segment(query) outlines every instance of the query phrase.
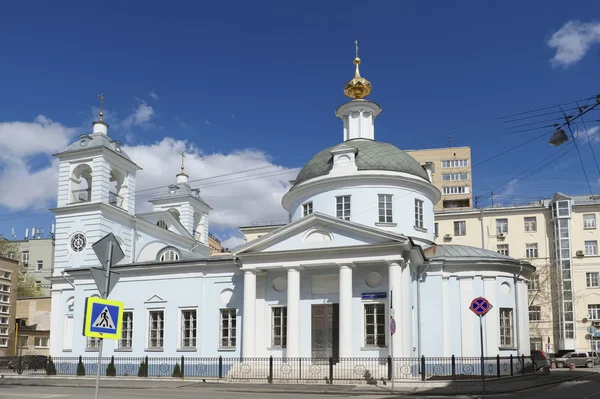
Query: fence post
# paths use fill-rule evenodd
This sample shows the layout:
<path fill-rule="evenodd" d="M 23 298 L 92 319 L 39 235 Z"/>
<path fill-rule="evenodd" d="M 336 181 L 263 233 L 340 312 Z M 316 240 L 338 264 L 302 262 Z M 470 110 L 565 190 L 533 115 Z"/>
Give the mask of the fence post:
<path fill-rule="evenodd" d="M 425 356 L 423 355 L 421 359 L 421 367 L 422 381 L 424 381 L 426 380 L 425 363 Z"/>
<path fill-rule="evenodd" d="M 221 379 L 223 378 L 223 361 L 222 356 L 219 356 L 218 363 L 218 378 Z"/>
<path fill-rule="evenodd" d="M 269 374 L 268 381 L 271 385 L 273 382 L 273 357 L 272 354 L 269 358 Z"/>
<path fill-rule="evenodd" d="M 299 364 L 299 380 L 301 380 L 302 374 L 301 369 L 302 371 L 302 361 L 301 363 L 302 358 L 298 358 Z"/>
<path fill-rule="evenodd" d="M 333 382 L 333 358 L 331 355 L 329 358 L 329 384 L 332 384 Z"/>
<path fill-rule="evenodd" d="M 501 369 L 500 371 L 501 366 L 500 361 L 500 357 L 498 353 L 497 358 L 497 377 L 500 377 L 501 375 Z"/>
<path fill-rule="evenodd" d="M 524 375 L 526 374 L 525 363 L 525 358 L 524 354 L 521 355 L 522 359 L 521 363 L 522 365 L 522 374 Z"/>
<path fill-rule="evenodd" d="M 183 379 L 185 376 L 185 368 L 184 357 L 182 354 L 181 359 L 181 378 Z"/>
<path fill-rule="evenodd" d="M 146 372 L 144 372 L 146 379 L 149 375 L 149 359 L 147 355 L 145 358 L 145 364 L 146 366 L 144 371 Z"/>
<path fill-rule="evenodd" d="M 513 362 L 513 356 L 511 353 L 510 358 L 510 370 L 511 376 L 514 376 L 514 372 L 513 367 L 514 367 Z"/>
<path fill-rule="evenodd" d="M 452 355 L 451 360 L 451 364 L 452 378 L 453 380 L 456 379 L 456 368 L 455 355 Z"/>
<path fill-rule="evenodd" d="M 388 376 L 387 379 L 390 380 L 392 379 L 392 369 L 393 365 L 392 364 L 392 360 L 391 356 L 388 356 L 388 373 L 387 371 Z"/>

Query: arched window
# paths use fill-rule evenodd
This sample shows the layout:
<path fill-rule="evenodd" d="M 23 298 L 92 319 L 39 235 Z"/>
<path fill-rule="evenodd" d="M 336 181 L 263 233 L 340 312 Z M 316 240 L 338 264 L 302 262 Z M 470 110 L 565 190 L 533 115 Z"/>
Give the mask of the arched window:
<path fill-rule="evenodd" d="M 80 164 L 75 167 L 72 172 L 70 181 L 71 191 L 71 197 L 69 200 L 70 203 L 84 202 L 88 202 L 91 200 L 92 180 L 92 170 L 90 166 L 86 164 Z"/>
<path fill-rule="evenodd" d="M 162 227 L 160 228 L 168 229 L 168 227 L 167 223 L 163 220 L 162 219 L 157 222 L 157 226 Z"/>
<path fill-rule="evenodd" d="M 109 204 L 122 208 L 123 206 L 123 197 L 121 191 L 124 181 L 123 173 L 116 169 L 112 169 L 110 173 L 109 186 Z"/>
<path fill-rule="evenodd" d="M 162 250 L 159 254 L 158 259 L 161 262 L 165 262 L 176 261 L 180 259 L 180 255 L 179 251 L 174 248 L 170 247 L 172 248 L 167 248 Z"/>

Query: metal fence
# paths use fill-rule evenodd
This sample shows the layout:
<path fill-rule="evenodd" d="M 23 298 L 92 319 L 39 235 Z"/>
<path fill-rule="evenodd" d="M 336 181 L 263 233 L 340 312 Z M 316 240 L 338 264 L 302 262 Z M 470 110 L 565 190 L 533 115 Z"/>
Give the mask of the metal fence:
<path fill-rule="evenodd" d="M 208 358 L 192 357 L 108 357 L 102 358 L 100 369 L 102 375 L 149 377 L 168 377 L 212 379 L 246 382 L 290 382 L 331 383 L 336 381 L 373 384 L 381 381 L 398 380 L 452 380 L 481 379 L 483 373 L 485 378 L 497 378 L 532 373 L 541 366 L 534 363 L 532 359 L 524 356 L 492 357 L 485 357 L 482 370 L 480 357 L 460 357 L 366 358 L 289 358 L 282 357 L 236 358 L 212 357 Z M 95 375 L 97 371 L 98 357 L 65 357 L 24 356 L 0 358 L 0 374 L 17 374 L 82 375 Z M 110 363 L 115 367 L 109 372 Z"/>

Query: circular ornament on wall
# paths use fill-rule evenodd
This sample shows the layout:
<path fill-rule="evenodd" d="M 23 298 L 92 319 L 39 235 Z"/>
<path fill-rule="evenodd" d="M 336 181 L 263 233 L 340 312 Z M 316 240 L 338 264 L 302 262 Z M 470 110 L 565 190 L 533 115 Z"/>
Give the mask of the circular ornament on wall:
<path fill-rule="evenodd" d="M 511 287 L 509 283 L 507 282 L 503 282 L 501 285 L 501 292 L 506 295 L 510 294 L 511 290 Z"/>
<path fill-rule="evenodd" d="M 272 285 L 274 290 L 278 292 L 282 292 L 286 290 L 287 286 L 287 282 L 286 278 L 282 277 L 278 277 L 273 280 L 273 284 Z"/>
<path fill-rule="evenodd" d="M 84 250 L 86 246 L 87 242 L 85 235 L 82 233 L 76 233 L 71 237 L 70 241 L 70 245 L 71 249 L 75 252 L 80 252 Z"/>
<path fill-rule="evenodd" d="M 367 274 L 365 281 L 367 286 L 371 288 L 374 288 L 379 287 L 382 281 L 382 275 L 376 272 L 371 272 Z"/>

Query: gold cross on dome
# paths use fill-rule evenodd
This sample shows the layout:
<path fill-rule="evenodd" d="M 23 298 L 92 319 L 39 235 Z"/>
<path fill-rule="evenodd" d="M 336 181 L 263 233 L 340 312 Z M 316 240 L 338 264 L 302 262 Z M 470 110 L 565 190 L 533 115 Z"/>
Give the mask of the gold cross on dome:
<path fill-rule="evenodd" d="M 181 152 L 182 161 L 181 168 L 181 172 L 184 173 L 184 164 L 185 152 Z"/>
<path fill-rule="evenodd" d="M 355 40 L 356 52 L 356 57 L 354 58 L 359 58 L 359 53 L 358 40 Z"/>
<path fill-rule="evenodd" d="M 100 113 L 99 111 L 100 120 L 98 121 L 103 122 L 103 114 L 104 116 L 103 109 L 103 103 L 107 101 L 106 100 L 103 94 L 104 93 L 102 93 L 98 95 L 98 97 L 100 100 Z"/>

